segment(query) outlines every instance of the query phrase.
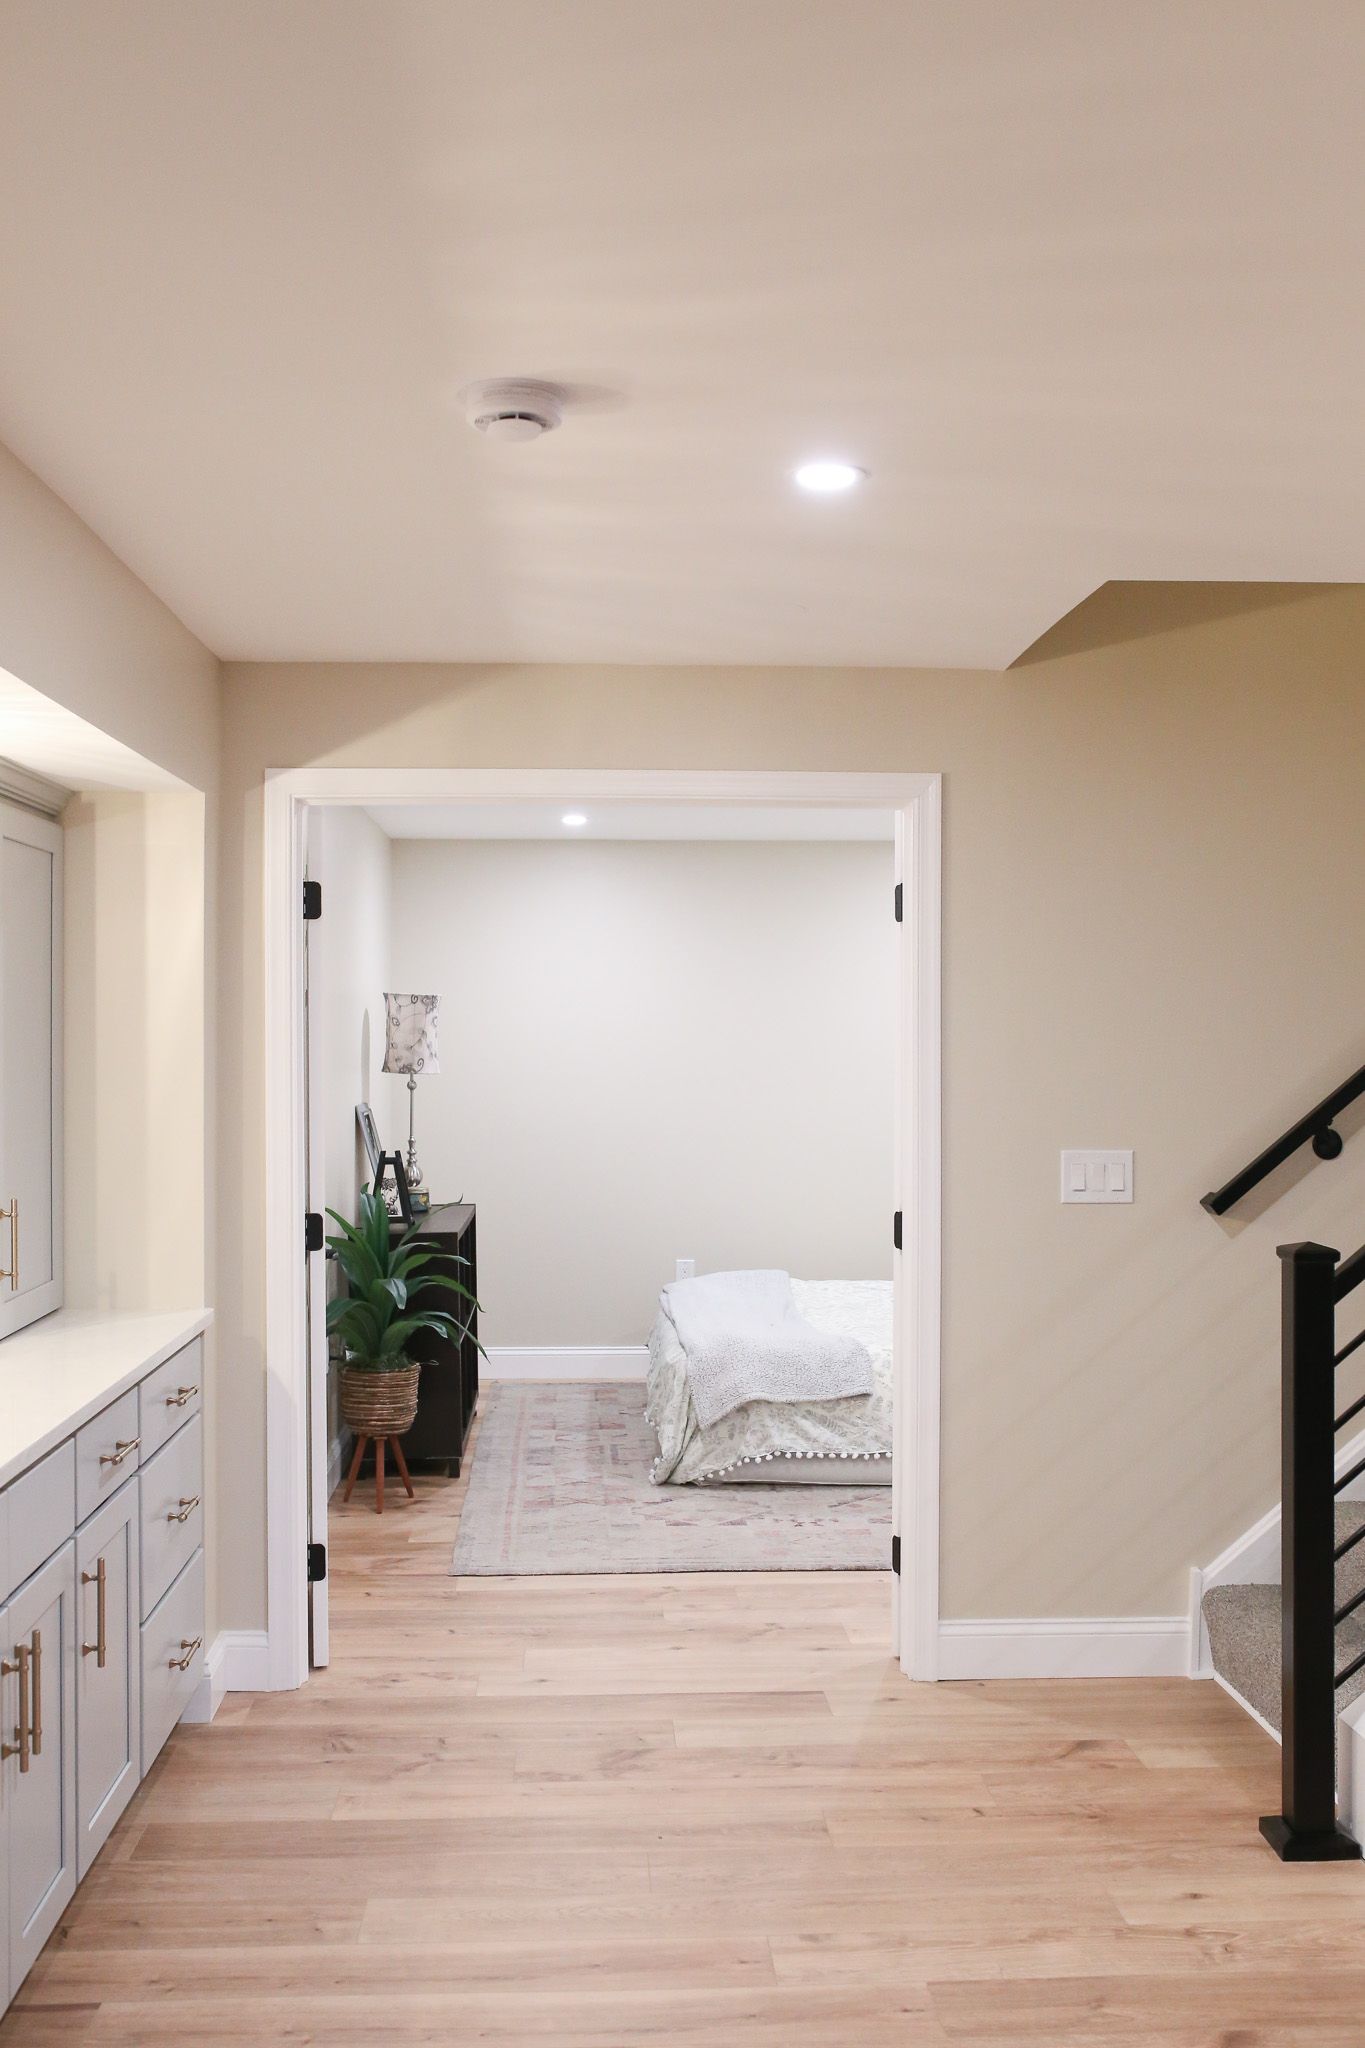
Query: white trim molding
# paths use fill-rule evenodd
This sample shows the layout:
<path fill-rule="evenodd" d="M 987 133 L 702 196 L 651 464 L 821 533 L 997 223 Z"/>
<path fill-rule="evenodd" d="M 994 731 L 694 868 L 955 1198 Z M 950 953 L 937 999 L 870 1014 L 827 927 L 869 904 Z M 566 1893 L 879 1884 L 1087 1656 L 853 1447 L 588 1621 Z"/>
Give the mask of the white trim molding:
<path fill-rule="evenodd" d="M 897 872 L 903 886 L 904 920 L 899 928 L 900 1022 L 896 1112 L 896 1203 L 903 1213 L 902 1254 L 896 1261 L 894 1527 L 901 1540 L 902 1568 L 893 1609 L 896 1650 L 907 1676 L 930 1679 L 938 1675 L 939 1420 L 941 1247 L 941 786 L 938 774 L 808 772 L 315 767 L 267 772 L 264 793 L 264 906 L 266 983 L 266 1364 L 268 1687 L 295 1688 L 308 1676 L 309 1599 L 306 1580 L 308 1335 L 300 1221 L 305 1209 L 301 896 L 304 823 L 309 805 L 397 806 L 443 800 L 475 803 L 636 804 L 867 807 L 896 812 Z"/>
<path fill-rule="evenodd" d="M 200 1724 L 213 1721 L 226 1691 L 269 1691 L 269 1638 L 265 1631 L 220 1631 L 206 1653 L 204 1677 L 181 1718 L 185 1723 Z"/>
<path fill-rule="evenodd" d="M 989 1679 L 1102 1677 L 1185 1676 L 1188 1656 L 1188 1621 L 1185 1615 L 1162 1617 L 1046 1618 L 951 1620 L 938 1624 L 938 1676 L 942 1679 Z"/>
<path fill-rule="evenodd" d="M 479 1368 L 481 1382 L 504 1381 L 587 1382 L 599 1381 L 630 1382 L 645 1380 L 649 1355 L 646 1345 L 625 1346 L 489 1347 Z"/>

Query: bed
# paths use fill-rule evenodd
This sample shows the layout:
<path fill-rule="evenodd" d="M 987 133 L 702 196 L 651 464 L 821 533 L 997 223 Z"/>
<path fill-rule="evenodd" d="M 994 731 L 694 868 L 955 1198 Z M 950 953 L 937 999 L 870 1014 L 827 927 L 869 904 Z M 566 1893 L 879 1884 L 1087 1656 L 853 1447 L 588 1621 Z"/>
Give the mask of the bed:
<path fill-rule="evenodd" d="M 891 1484 L 891 1430 L 892 1283 L 888 1281 L 793 1281 L 790 1286 L 800 1314 L 817 1329 L 859 1340 L 872 1356 L 873 1392 L 820 1402 L 750 1400 L 705 1429 L 699 1424 L 689 1388 L 686 1353 L 662 1303 L 649 1340 L 646 1414 L 659 1442 L 650 1475 L 655 1484 L 807 1483 L 841 1485 Z"/>

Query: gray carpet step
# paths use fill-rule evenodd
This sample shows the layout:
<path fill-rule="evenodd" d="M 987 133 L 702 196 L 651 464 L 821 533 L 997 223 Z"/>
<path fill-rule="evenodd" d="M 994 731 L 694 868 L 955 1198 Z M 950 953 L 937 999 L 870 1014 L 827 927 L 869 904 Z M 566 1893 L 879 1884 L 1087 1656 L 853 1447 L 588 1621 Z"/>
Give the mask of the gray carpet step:
<path fill-rule="evenodd" d="M 1281 1587 L 1276 1583 L 1217 1586 L 1205 1595 L 1202 1605 L 1215 1671 L 1277 1731 L 1281 1720 Z M 1336 1600 L 1338 1607 L 1365 1587 L 1365 1545 L 1364 1541 L 1337 1565 Z M 1364 1606 L 1339 1626 L 1336 1633 L 1338 1669 L 1365 1650 L 1365 1610 Z M 1336 1539 L 1339 1543 L 1365 1525 L 1365 1502 L 1336 1503 Z M 1337 1692 L 1339 1711 L 1365 1692 L 1364 1668 Z"/>

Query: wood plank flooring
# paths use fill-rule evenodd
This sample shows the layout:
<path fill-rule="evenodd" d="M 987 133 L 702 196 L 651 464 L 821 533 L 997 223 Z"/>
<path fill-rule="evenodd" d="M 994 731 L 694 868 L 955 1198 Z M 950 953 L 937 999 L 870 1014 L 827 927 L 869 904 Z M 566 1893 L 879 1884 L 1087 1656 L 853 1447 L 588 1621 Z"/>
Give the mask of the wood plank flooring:
<path fill-rule="evenodd" d="M 1117 2048 L 1360 2048 L 1365 2041 L 1365 1873 L 1357 1866 L 1284 1868 L 1258 1840 L 1255 1817 L 1276 1805 L 1277 1751 L 1214 1685 L 1172 1681 L 906 1685 L 887 1655 L 887 1584 L 880 1574 L 454 1581 L 447 1573 L 463 1485 L 420 1479 L 415 1503 L 392 1490 L 381 1521 L 362 1488 L 332 1525 L 334 1666 L 295 1696 L 230 1696 L 213 1727 L 178 1730 L 0 2028 L 0 2048 L 258 2044 L 560 2044 L 588 2048 L 984 2048 L 1011 2043 Z"/>

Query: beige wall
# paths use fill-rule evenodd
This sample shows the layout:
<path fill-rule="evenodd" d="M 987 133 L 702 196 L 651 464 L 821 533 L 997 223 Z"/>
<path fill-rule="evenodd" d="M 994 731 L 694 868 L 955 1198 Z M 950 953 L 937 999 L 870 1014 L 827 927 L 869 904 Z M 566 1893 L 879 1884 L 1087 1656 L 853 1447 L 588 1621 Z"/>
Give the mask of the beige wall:
<path fill-rule="evenodd" d="M 66 506 L 5 449 L 0 448 L 0 667 L 187 784 L 185 793 L 148 798 L 100 796 L 67 811 L 67 1272 L 74 1300 L 120 1306 L 215 1301 L 214 1061 L 216 952 L 205 935 L 216 928 L 217 768 L 220 742 L 218 662 Z M 207 1427 L 213 1444 L 217 1414 L 216 1332 L 207 1345 Z M 206 1502 L 209 1557 L 217 1556 L 217 1500 L 211 1477 Z M 210 1571 L 209 1625 L 215 1627 L 218 1578 Z M 0 754 L 23 757 L 0 728 Z"/>
<path fill-rule="evenodd" d="M 695 1256 L 699 1270 L 776 1265 L 806 1276 L 889 1277 L 896 995 L 891 844 L 397 842 L 394 847 L 394 986 L 441 993 L 441 1073 L 418 1082 L 419 1155 L 434 1196 L 478 1199 L 482 1336 L 493 1346 L 641 1345 L 677 1256 Z"/>
<path fill-rule="evenodd" d="M 204 1209 L 206 1131 L 199 1105 L 204 1101 L 205 805 L 201 795 L 105 793 L 72 799 L 63 815 L 65 849 L 66 1301 L 72 1307 L 132 1309 L 196 1306 L 207 1300 Z"/>
<path fill-rule="evenodd" d="M 1198 1196 L 1363 1057 L 1365 954 L 1355 940 L 1365 888 L 1359 764 L 1365 753 L 1365 592 L 1341 590 L 1110 587 L 1056 630 L 1030 663 L 1004 675 L 760 670 L 229 668 L 225 683 L 224 986 L 233 990 L 223 1092 L 243 1113 L 228 1120 L 221 1299 L 235 1370 L 223 1451 L 242 1538 L 225 1565 L 224 1622 L 258 1626 L 264 1610 L 261 1163 L 260 781 L 264 768 L 302 763 L 937 769 L 945 772 L 945 1220 L 943 1602 L 947 1616 L 1174 1613 L 1183 1610 L 1186 1566 L 1206 1560 L 1276 1497 L 1275 1243 L 1311 1233 L 1343 1247 L 1365 1236 L 1365 1144 L 1300 1179 L 1266 1214 L 1221 1227 L 1198 1209 Z M 1135 1146 L 1139 1194 L 1131 1209 L 1058 1206 L 1059 1147 L 1087 1143 Z"/>

